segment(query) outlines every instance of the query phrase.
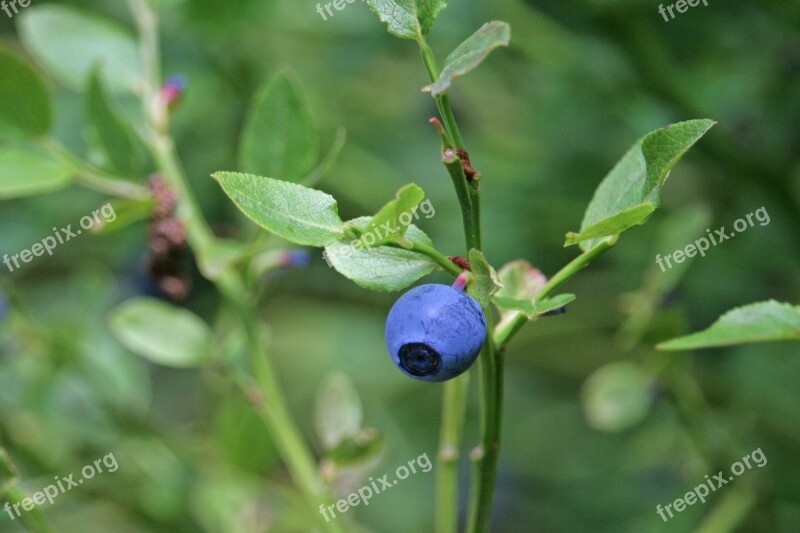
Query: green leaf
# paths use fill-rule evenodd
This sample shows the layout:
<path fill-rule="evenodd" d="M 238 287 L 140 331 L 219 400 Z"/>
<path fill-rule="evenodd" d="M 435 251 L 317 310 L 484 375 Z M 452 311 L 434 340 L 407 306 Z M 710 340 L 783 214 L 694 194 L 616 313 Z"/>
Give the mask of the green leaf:
<path fill-rule="evenodd" d="M 600 184 L 585 214 L 580 233 L 568 233 L 566 246 L 580 242 L 582 250 L 588 251 L 598 244 L 600 238 L 618 235 L 634 226 L 644 222 L 652 211 L 650 206 L 659 207 L 661 190 L 671 170 L 684 154 L 716 123 L 712 120 L 700 119 L 674 124 L 650 133 L 638 141 L 623 157 Z M 590 236 L 585 238 L 584 232 Z"/>
<path fill-rule="evenodd" d="M 386 23 L 390 33 L 398 37 L 408 39 L 416 39 L 420 35 L 426 35 L 432 27 L 438 14 L 447 6 L 448 0 L 366 0 L 371 10 L 377 14 L 382 22 Z"/>
<path fill-rule="evenodd" d="M 314 419 L 316 432 L 323 448 L 331 451 L 348 438 L 355 438 L 361 429 L 363 416 L 363 410 L 360 398 L 350 378 L 342 373 L 335 373 L 328 378 L 319 391 L 316 398 Z"/>
<path fill-rule="evenodd" d="M 277 74 L 257 95 L 248 117 L 241 142 L 240 165 L 244 172 L 260 175 L 267 175 L 275 178 L 297 183 L 313 171 L 319 156 L 319 140 L 309 107 L 299 83 L 289 71 L 282 71 Z"/>
<path fill-rule="evenodd" d="M 83 90 L 89 74 L 98 64 L 102 66 L 105 86 L 115 93 L 136 91 L 142 85 L 144 78 L 136 42 L 131 33 L 113 21 L 72 7 L 49 4 L 28 8 L 20 14 L 18 29 L 23 43 L 30 52 L 54 77 L 67 86 L 77 91 Z"/>
<path fill-rule="evenodd" d="M 51 95 L 39 73 L 26 61 L 4 48 L 0 47 L 0 103 L 0 141 L 16 140 L 45 135 L 50 130 L 53 115 Z"/>
<path fill-rule="evenodd" d="M 344 276 L 367 289 L 390 292 L 404 289 L 431 272 L 438 266 L 425 255 L 405 249 L 387 246 L 373 247 L 369 249 L 355 245 L 358 241 L 349 242 L 335 241 L 325 246 L 325 257 L 331 266 Z M 404 239 L 432 246 L 434 245 L 427 235 L 412 224 L 408 229 Z M 362 217 L 347 222 L 365 232 L 371 217 Z"/>
<path fill-rule="evenodd" d="M 380 431 L 370 428 L 365 428 L 353 437 L 345 437 L 328 455 L 326 462 L 330 462 L 332 468 L 322 468 L 330 471 L 327 476 L 335 478 L 344 477 L 348 472 L 353 474 L 358 479 L 365 478 L 370 469 L 376 467 L 386 450 L 386 439 Z"/>
<path fill-rule="evenodd" d="M 640 364 L 629 361 L 619 361 L 602 367 L 589 376 L 582 388 L 582 402 L 588 425 L 599 431 L 610 432 L 618 432 L 633 426 L 646 418 L 652 405 L 651 382 L 648 376 Z"/>
<path fill-rule="evenodd" d="M 123 176 L 136 177 L 142 172 L 141 152 L 131 129 L 120 119 L 111 106 L 103 86 L 99 68 L 95 69 L 90 77 L 86 98 L 88 121 L 93 130 L 97 143 L 101 147 L 109 162 L 112 169 Z"/>
<path fill-rule="evenodd" d="M 69 162 L 52 154 L 41 147 L 29 144 L 14 144 L 0 146 L 0 199 L 16 198 L 46 193 L 58 190 L 69 185 L 77 173 L 77 169 Z"/>
<path fill-rule="evenodd" d="M 369 246 L 379 246 L 385 243 L 396 241 L 404 236 L 413 219 L 412 212 L 425 199 L 425 193 L 420 187 L 413 183 L 405 186 L 398 190 L 395 199 L 387 203 L 370 221 L 367 233 L 377 234 L 375 243 Z M 403 214 L 408 214 L 408 221 L 404 222 L 400 219 Z M 387 225 L 394 233 L 386 229 Z"/>
<path fill-rule="evenodd" d="M 248 251 L 248 247 L 241 242 L 229 239 L 215 238 L 199 253 L 198 267 L 206 279 L 217 280 L 225 270 L 229 268 L 244 257 Z"/>
<path fill-rule="evenodd" d="M 715 323 L 706 330 L 659 344 L 657 348 L 663 350 L 686 350 L 761 342 L 792 340 L 800 340 L 800 307 L 771 300 L 734 309 L 721 316 Z"/>
<path fill-rule="evenodd" d="M 211 331 L 204 321 L 192 312 L 174 306 L 153 298 L 140 297 L 129 300 L 116 308 L 111 314 L 109 323 L 111 329 L 119 341 L 127 348 L 137 354 L 155 363 L 166 366 L 180 368 L 188 368 L 200 366 L 210 358 L 212 338 Z"/>
<path fill-rule="evenodd" d="M 455 78 L 459 77 L 471 71 L 481 64 L 491 51 L 500 46 L 506 47 L 510 44 L 511 28 L 506 22 L 493 21 L 483 25 L 479 30 L 467 39 L 450 54 L 445 61 L 444 67 L 439 77 L 434 84 L 426 88 L 430 90 L 434 97 L 447 91 Z"/>
<path fill-rule="evenodd" d="M 488 262 L 482 252 L 473 248 L 469 253 L 469 260 L 473 275 L 473 279 L 468 288 L 469 295 L 476 299 L 483 308 L 487 307 L 493 295 L 500 289 L 501 285 L 500 281 L 494 269 Z"/>
<path fill-rule="evenodd" d="M 5 449 L 0 446 L 0 499 L 16 484 L 18 477 L 16 470 L 13 466 Z"/>
<path fill-rule="evenodd" d="M 295 243 L 312 246 L 325 246 L 344 236 L 343 224 L 338 214 L 338 209 L 335 199 L 328 194 L 296 184 L 260 176 L 227 172 L 218 172 L 212 176 L 217 179 L 225 192 L 245 215 L 262 227 L 278 236 Z"/>
<path fill-rule="evenodd" d="M 587 240 L 600 238 L 614 235 L 618 235 L 631 228 L 637 225 L 641 225 L 647 222 L 652 214 L 656 210 L 656 206 L 651 203 L 647 202 L 635 207 L 621 211 L 609 217 L 582 230 L 580 234 L 571 232 L 567 234 L 566 239 L 565 246 L 569 246 L 580 243 Z"/>
<path fill-rule="evenodd" d="M 511 311 L 519 311 L 526 315 L 529 319 L 539 316 L 563 307 L 577 298 L 574 294 L 563 294 L 550 298 L 539 301 L 529 300 L 524 300 L 495 296 L 492 301 L 502 310 Z"/>

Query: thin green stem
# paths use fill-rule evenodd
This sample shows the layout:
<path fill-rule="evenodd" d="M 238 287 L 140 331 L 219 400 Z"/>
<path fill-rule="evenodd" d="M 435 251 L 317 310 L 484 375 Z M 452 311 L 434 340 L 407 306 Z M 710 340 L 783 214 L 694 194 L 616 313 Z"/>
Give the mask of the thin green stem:
<path fill-rule="evenodd" d="M 573 276 L 588 266 L 595 258 L 615 245 L 618 237 L 608 237 L 595 246 L 574 259 L 549 279 L 547 283 L 537 295 L 537 299 L 546 298 Z M 498 349 L 503 349 L 510 340 L 529 319 L 523 314 L 518 312 L 511 318 L 502 322 L 494 332 L 494 341 Z"/>
<path fill-rule="evenodd" d="M 480 228 L 476 226 L 479 216 L 474 207 L 472 198 L 461 161 L 452 149 L 446 149 L 443 154 L 443 163 L 447 169 L 453 183 L 460 206 L 465 237 L 465 244 L 467 252 L 471 249 L 480 249 L 481 240 L 480 237 Z"/>
<path fill-rule="evenodd" d="M 469 386 L 469 373 L 465 373 L 460 376 L 446 383 L 442 408 L 443 414 L 440 427 L 440 439 L 436 475 L 436 502 L 435 531 L 439 533 L 451 533 L 457 531 L 458 521 L 458 464 L 462 442 L 463 429 Z"/>
<path fill-rule="evenodd" d="M 20 515 L 19 519 L 25 526 L 28 530 L 34 533 L 55 533 L 55 529 L 39 506 L 34 505 L 30 511 L 23 511 Z M 3 498 L 9 502 L 20 502 L 30 499 L 27 494 L 15 486 L 7 491 Z"/>
<path fill-rule="evenodd" d="M 317 516 L 317 506 L 330 501 L 325 485 L 318 473 L 315 459 L 290 413 L 274 370 L 263 352 L 264 343 L 255 307 L 239 272 L 228 268 L 214 281 L 225 298 L 237 312 L 245 330 L 251 368 L 259 388 L 260 401 L 256 403 L 258 412 L 262 417 L 286 464 L 292 478 L 302 491 L 312 513 L 327 530 L 337 533 L 343 531 L 336 521 L 323 521 L 321 516 Z M 175 191 L 178 198 L 177 216 L 186 225 L 188 242 L 202 261 L 205 251 L 213 242 L 214 236 L 196 202 L 168 131 L 167 113 L 157 94 L 159 79 L 159 52 L 157 19 L 144 0 L 129 0 L 138 24 L 142 43 L 142 58 L 149 76 L 144 96 L 145 109 L 149 111 L 150 127 L 145 139 L 164 179 Z"/>
<path fill-rule="evenodd" d="M 447 272 L 457 278 L 464 271 L 440 252 L 433 247 L 422 243 L 411 241 L 405 241 L 411 246 L 409 247 L 397 242 L 386 243 L 387 246 L 403 249 L 409 249 L 427 256 L 438 264 Z"/>

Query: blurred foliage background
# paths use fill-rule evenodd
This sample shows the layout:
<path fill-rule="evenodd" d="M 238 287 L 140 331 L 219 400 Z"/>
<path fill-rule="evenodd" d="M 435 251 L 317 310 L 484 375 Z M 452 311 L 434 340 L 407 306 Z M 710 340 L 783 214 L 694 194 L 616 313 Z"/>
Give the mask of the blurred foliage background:
<path fill-rule="evenodd" d="M 497 266 L 521 256 L 550 275 L 577 253 L 562 247 L 565 232 L 576 229 L 598 182 L 631 144 L 648 131 L 679 120 L 706 117 L 720 121 L 669 177 L 662 210 L 574 280 L 566 289 L 579 295 L 567 314 L 528 326 L 508 347 L 506 407 L 494 531 L 692 531 L 722 502 L 746 488 L 756 493 L 754 506 L 727 530 L 792 532 L 800 530 L 799 345 L 783 343 L 663 355 L 652 351 L 655 342 L 705 327 L 730 307 L 770 298 L 800 303 L 800 5 L 792 1 L 712 1 L 665 23 L 652 0 L 452 0 L 428 39 L 440 59 L 488 19 L 512 23 L 512 44 L 455 85 L 451 97 L 476 168 L 483 173 L 485 255 Z M 9 308 L 0 317 L 0 442 L 20 471 L 23 488 L 30 493 L 112 451 L 120 470 L 102 475 L 43 509 L 60 531 L 294 531 L 281 521 L 296 499 L 269 437 L 243 397 L 213 368 L 183 371 L 154 366 L 126 351 L 108 332 L 108 310 L 132 296 L 156 292 L 147 276 L 147 223 L 141 222 L 107 235 L 81 237 L 0 280 Z M 323 21 L 312 0 L 162 1 L 165 74 L 184 74 L 189 84 L 173 125 L 178 148 L 207 216 L 221 235 L 254 233 L 208 175 L 236 167 L 239 133 L 255 91 L 281 66 L 290 66 L 304 83 L 326 147 L 343 126 L 349 138 L 338 162 L 318 186 L 337 197 L 343 219 L 374 212 L 407 181 L 423 186 L 437 213 L 419 224 L 447 254 L 464 253 L 458 205 L 438 154 L 439 141 L 427 120 L 436 113 L 432 99 L 419 91 L 428 81 L 414 43 L 391 38 L 361 1 Z M 309 268 L 280 271 L 267 284 L 263 316 L 270 329 L 270 347 L 294 413 L 312 442 L 314 394 L 332 371 L 347 373 L 363 399 L 365 424 L 383 431 L 389 447 L 372 474 L 382 475 L 424 453 L 436 456 L 441 387 L 408 379 L 394 368 L 383 344 L 383 320 L 396 295 L 370 293 L 339 276 L 316 254 Z M 104 196 L 74 187 L 54 194 L 0 203 L 0 251 L 13 254 L 102 205 Z M 434 471 L 410 478 L 348 514 L 364 526 L 380 532 L 431 531 Z M 769 462 L 664 524 L 654 511 L 757 447 Z M 712 249 L 682 270 L 660 273 L 654 260 L 763 206 L 772 220 Z M 56 136 L 78 155 L 92 152 L 81 94 L 52 82 L 57 103 Z M 631 361 L 648 385 L 637 393 L 626 377 L 631 367 L 612 366 L 627 393 L 609 399 L 583 385 L 597 370 L 617 361 Z M 196 273 L 188 307 L 211 321 L 220 303 L 211 286 Z M 131 28 L 124 1 L 62 1 L 115 19 Z M 22 52 L 14 21 L 0 12 L 0 39 L 5 47 Z M 469 405 L 466 445 L 477 440 L 477 405 Z M 0 531 L 21 531 L 2 513 Z M 464 460 L 462 497 L 466 497 L 468 466 Z"/>

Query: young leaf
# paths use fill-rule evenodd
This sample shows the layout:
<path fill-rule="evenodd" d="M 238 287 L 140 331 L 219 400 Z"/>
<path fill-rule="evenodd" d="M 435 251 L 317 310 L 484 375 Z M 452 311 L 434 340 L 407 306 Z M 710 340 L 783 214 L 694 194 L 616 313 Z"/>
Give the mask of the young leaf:
<path fill-rule="evenodd" d="M 363 414 L 363 410 L 360 398 L 352 382 L 345 374 L 335 373 L 328 378 L 317 394 L 315 405 L 315 428 L 323 448 L 328 451 L 335 448 L 347 438 L 355 438 L 361 429 Z"/>
<path fill-rule="evenodd" d="M 325 247 L 325 259 L 341 274 L 363 287 L 372 290 L 389 292 L 402 290 L 434 270 L 438 265 L 423 254 L 400 248 L 385 246 L 365 248 L 360 241 L 349 242 L 333 241 Z M 404 239 L 432 246 L 432 242 L 427 235 L 412 224 L 406 232 Z M 347 223 L 367 232 L 370 217 L 360 217 Z"/>
<path fill-rule="evenodd" d="M 28 62 L 4 48 L 0 48 L 0 82 L 0 141 L 25 139 L 46 134 L 51 126 L 53 114 L 51 96 L 40 75 Z"/>
<path fill-rule="evenodd" d="M 90 76 L 87 94 L 87 111 L 89 122 L 94 131 L 96 140 L 107 157 L 111 167 L 121 175 L 125 176 L 134 177 L 141 173 L 142 169 L 141 153 L 130 128 L 120 119 L 112 108 L 103 86 L 99 69 L 95 69 Z"/>
<path fill-rule="evenodd" d="M 650 379 L 640 364 L 629 361 L 620 361 L 605 365 L 589 376 L 582 386 L 582 400 L 585 417 L 589 426 L 599 431 L 610 432 L 618 432 L 629 428 L 644 420 L 649 412 L 652 402 Z"/>
<path fill-rule="evenodd" d="M 800 307 L 771 300 L 734 309 L 721 316 L 713 325 L 703 331 L 661 343 L 656 348 L 663 350 L 686 350 L 760 342 L 791 340 L 800 340 Z"/>
<path fill-rule="evenodd" d="M 501 284 L 496 272 L 486 259 L 482 252 L 472 248 L 469 253 L 469 260 L 474 278 L 468 287 L 468 293 L 477 300 L 482 307 L 486 307 L 494 294 L 501 288 Z"/>
<path fill-rule="evenodd" d="M 660 192 L 671 170 L 684 154 L 716 123 L 712 120 L 702 119 L 674 124 L 650 133 L 638 141 L 616 165 L 600 184 L 585 214 L 580 232 L 568 234 L 565 246 L 578 243 L 585 252 L 598 244 L 601 238 L 619 234 L 647 220 L 652 210 L 650 204 L 655 208 L 660 207 Z"/>
<path fill-rule="evenodd" d="M 547 281 L 546 277 L 526 260 L 519 259 L 506 264 L 498 272 L 498 277 L 502 286 L 497 293 L 495 297 L 515 299 L 533 299 L 536 295 L 545 285 Z"/>
<path fill-rule="evenodd" d="M 210 358 L 211 331 L 204 321 L 192 312 L 174 306 L 153 298 L 139 297 L 127 301 L 115 309 L 110 316 L 110 328 L 120 342 L 131 351 L 155 363 L 166 366 L 180 368 L 188 368 L 200 366 Z"/>
<path fill-rule="evenodd" d="M 379 246 L 385 243 L 396 241 L 406 233 L 412 219 L 412 211 L 425 199 L 425 193 L 420 187 L 413 183 L 405 186 L 398 190 L 395 199 L 387 203 L 372 219 L 368 225 L 367 232 L 375 233 L 377 228 L 378 235 L 376 241 L 372 246 Z M 404 222 L 400 217 L 408 213 L 408 221 Z"/>
<path fill-rule="evenodd" d="M 338 209 L 335 199 L 328 194 L 296 184 L 259 176 L 227 172 L 218 172 L 213 175 L 219 182 L 225 192 L 245 215 L 262 227 L 284 239 L 299 244 L 314 246 L 325 246 L 344 236 L 343 224 L 338 214 Z"/>
<path fill-rule="evenodd" d="M 656 205 L 646 202 L 635 207 L 623 210 L 607 218 L 584 229 L 578 234 L 571 232 L 567 233 L 565 246 L 577 244 L 587 240 L 601 238 L 613 235 L 618 235 L 631 228 L 637 225 L 641 225 L 647 222 L 652 214 L 656 209 Z"/>
<path fill-rule="evenodd" d="M 512 33 L 508 23 L 497 21 L 487 23 L 455 49 L 446 59 L 444 67 L 437 81 L 425 89 L 430 89 L 432 95 L 436 96 L 448 90 L 454 79 L 463 75 L 477 67 L 489 54 L 494 49 L 501 46 L 508 47 Z"/>
<path fill-rule="evenodd" d="M 371 10 L 377 14 L 382 22 L 386 23 L 390 33 L 398 37 L 408 39 L 415 39 L 420 35 L 426 35 L 432 27 L 438 14 L 447 6 L 448 0 L 366 0 Z"/>
<path fill-rule="evenodd" d="M 318 161 L 319 141 L 308 104 L 298 81 L 289 71 L 281 71 L 258 93 L 248 117 L 241 142 L 240 165 L 244 172 L 260 175 L 267 175 L 275 178 L 298 183 L 311 172 Z"/>
<path fill-rule="evenodd" d="M 26 47 L 51 75 L 67 86 L 78 91 L 82 90 L 90 73 L 98 64 L 102 66 L 105 86 L 115 93 L 134 91 L 140 87 L 144 78 L 136 42 L 131 34 L 113 21 L 71 7 L 49 4 L 27 8 L 19 16 L 19 30 L 21 39 Z"/>
<path fill-rule="evenodd" d="M 69 162 L 52 154 L 39 146 L 28 144 L 12 144 L 0 146 L 0 199 L 5 199 L 29 196 L 51 192 L 68 186 L 77 173 L 77 169 Z"/>
<path fill-rule="evenodd" d="M 576 299 L 575 294 L 562 294 L 549 299 L 545 299 L 540 301 L 515 299 L 495 296 L 492 301 L 502 310 L 511 311 L 520 311 L 530 319 L 561 308 Z"/>

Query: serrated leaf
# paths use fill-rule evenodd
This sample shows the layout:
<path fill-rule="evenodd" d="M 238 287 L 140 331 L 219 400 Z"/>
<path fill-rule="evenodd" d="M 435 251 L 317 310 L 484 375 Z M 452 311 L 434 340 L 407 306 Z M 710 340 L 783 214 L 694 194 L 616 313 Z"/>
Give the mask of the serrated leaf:
<path fill-rule="evenodd" d="M 617 432 L 630 428 L 640 422 L 648 415 L 652 402 L 650 379 L 640 364 L 628 361 L 620 361 L 605 365 L 590 375 L 584 383 L 581 397 L 585 416 L 589 425 L 598 431 Z"/>
<path fill-rule="evenodd" d="M 155 363 L 166 366 L 180 368 L 188 368 L 200 366 L 211 357 L 210 349 L 212 338 L 210 329 L 202 319 L 190 311 L 174 306 L 153 298 L 139 297 L 127 301 L 112 311 L 109 322 L 110 328 L 120 342 L 131 351 Z"/>
<path fill-rule="evenodd" d="M 771 300 L 733 309 L 720 317 L 712 326 L 703 331 L 661 343 L 656 348 L 663 350 L 686 350 L 734 345 L 749 343 L 792 340 L 800 340 L 800 307 Z"/>
<path fill-rule="evenodd" d="M 69 162 L 36 145 L 30 144 L 11 144 L 0 146 L 0 199 L 6 199 L 24 197 L 56 191 L 69 185 L 77 173 L 77 169 Z"/>
<path fill-rule="evenodd" d="M 567 234 L 566 239 L 565 246 L 570 246 L 588 240 L 601 238 L 613 235 L 618 235 L 631 228 L 637 225 L 641 225 L 647 222 L 652 214 L 656 209 L 655 205 L 648 202 L 629 209 L 623 210 L 603 220 L 584 229 L 578 234 L 571 232 Z"/>
<path fill-rule="evenodd" d="M 338 205 L 333 197 L 320 191 L 289 182 L 253 175 L 228 172 L 218 172 L 213 175 L 219 182 L 225 192 L 243 213 L 257 224 L 278 236 L 294 243 L 312 246 L 325 246 L 344 236 L 343 224 L 338 214 Z"/>
<path fill-rule="evenodd" d="M 294 76 L 289 71 L 283 71 L 274 76 L 257 95 L 248 117 L 241 142 L 240 165 L 244 172 L 260 175 L 266 175 L 279 179 L 297 183 L 311 173 L 317 163 L 319 155 L 319 140 L 309 107 L 301 86 Z"/>
<path fill-rule="evenodd" d="M 350 242 L 334 241 L 325 247 L 326 260 L 340 273 L 364 288 L 373 290 L 390 292 L 404 289 L 422 277 L 432 272 L 437 266 L 430 258 L 417 252 L 389 246 L 374 247 L 367 249 L 362 246 L 354 246 L 361 241 Z M 404 239 L 432 246 L 432 242 L 427 235 L 415 226 L 410 225 Z M 368 227 L 370 217 L 363 217 L 347 222 L 363 231 Z"/>
<path fill-rule="evenodd" d="M 497 47 L 506 47 L 510 44 L 511 28 L 506 22 L 493 21 L 483 25 L 480 29 L 462 43 L 446 58 L 444 66 L 438 79 L 426 89 L 430 89 L 432 95 L 436 96 L 448 90 L 454 79 L 469 72 L 481 64 L 486 57 Z"/>
<path fill-rule="evenodd" d="M 411 183 L 398 190 L 395 199 L 389 202 L 373 217 L 368 226 L 367 233 L 377 234 L 375 242 L 369 246 L 379 246 L 386 243 L 395 241 L 404 236 L 413 218 L 412 211 L 426 198 L 423 190 L 415 184 Z M 408 222 L 403 222 L 401 215 L 408 214 Z"/>
<path fill-rule="evenodd" d="M 530 319 L 561 308 L 576 299 L 575 294 L 562 294 L 554 297 L 538 301 L 530 300 L 517 299 L 495 296 L 492 300 L 501 310 L 512 311 L 520 311 Z"/>
<path fill-rule="evenodd" d="M 24 139 L 44 135 L 51 129 L 53 111 L 50 93 L 39 73 L 25 60 L 5 48 L 0 47 L 0 104 L 0 141 Z"/>
<path fill-rule="evenodd" d="M 0 498 L 2 498 L 16 483 L 18 479 L 17 473 L 5 449 L 0 446 Z"/>
<path fill-rule="evenodd" d="M 89 124 L 93 128 L 97 144 L 101 147 L 110 164 L 111 169 L 123 176 L 130 177 L 137 177 L 142 171 L 142 164 L 141 153 L 132 130 L 123 122 L 112 108 L 102 82 L 99 69 L 95 69 L 90 76 L 88 88 L 86 96 Z"/>
<path fill-rule="evenodd" d="M 483 308 L 487 307 L 493 295 L 501 288 L 501 284 L 496 272 L 486 259 L 482 252 L 475 249 L 469 250 L 469 259 L 470 265 L 473 275 L 473 280 L 468 287 L 468 292 Z"/>
<path fill-rule="evenodd" d="M 598 238 L 581 241 L 580 234 L 592 228 L 592 234 L 601 237 L 616 235 L 638 224 L 649 208 L 645 204 L 652 204 L 656 208 L 660 206 L 660 193 L 670 171 L 685 153 L 716 123 L 712 120 L 702 119 L 677 123 L 655 131 L 643 137 L 628 151 L 599 185 L 585 213 L 580 232 L 569 237 L 566 246 L 580 241 L 580 247 L 587 252 L 600 242 Z M 602 230 L 618 232 L 601 235 Z"/>
<path fill-rule="evenodd" d="M 114 21 L 71 7 L 49 4 L 30 7 L 20 14 L 18 27 L 23 44 L 52 76 L 76 91 L 82 90 L 91 71 L 98 65 L 102 66 L 105 86 L 115 93 L 137 91 L 141 86 L 144 79 L 137 44 L 132 34 Z"/>
<path fill-rule="evenodd" d="M 314 419 L 316 432 L 322 446 L 326 450 L 331 450 L 337 447 L 347 438 L 355 438 L 361 429 L 363 414 L 363 410 L 360 398 L 351 379 L 341 373 L 335 373 L 329 377 L 319 390 L 316 398 Z"/>
<path fill-rule="evenodd" d="M 415 39 L 420 35 L 426 35 L 432 27 L 438 14 L 447 6 L 448 0 L 366 0 L 371 10 L 377 14 L 382 22 L 386 23 L 390 33 L 398 37 L 408 39 Z"/>

